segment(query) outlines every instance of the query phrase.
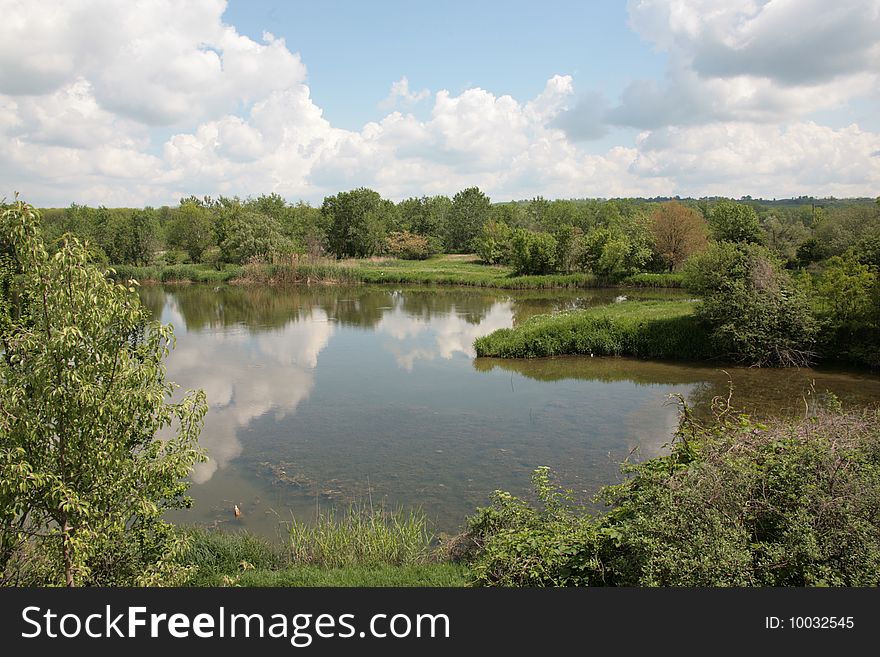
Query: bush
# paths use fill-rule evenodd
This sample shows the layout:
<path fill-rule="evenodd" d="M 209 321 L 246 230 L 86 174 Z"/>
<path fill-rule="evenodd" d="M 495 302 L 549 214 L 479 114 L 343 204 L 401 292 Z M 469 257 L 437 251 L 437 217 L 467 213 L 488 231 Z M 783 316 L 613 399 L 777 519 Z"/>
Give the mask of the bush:
<path fill-rule="evenodd" d="M 880 366 L 880 279 L 873 267 L 859 263 L 855 253 L 849 252 L 843 257 L 837 256 L 831 257 L 813 286 L 811 279 L 805 279 L 814 295 L 817 313 L 822 326 L 820 349 L 828 357 L 854 361 L 873 366 Z"/>
<path fill-rule="evenodd" d="M 556 239 L 548 233 L 536 233 L 522 229 L 518 229 L 513 232 L 511 239 L 510 254 L 511 263 L 517 275 L 539 275 L 552 273 L 556 268 L 557 246 Z"/>
<path fill-rule="evenodd" d="M 539 506 L 535 507 L 506 493 L 496 492 L 491 505 L 470 519 L 467 539 L 477 546 L 472 562 L 478 583 L 486 585 L 743 586 L 875 586 L 880 584 L 880 486 L 880 410 L 844 412 L 834 408 L 820 410 L 815 416 L 798 421 L 776 421 L 768 426 L 733 412 L 727 402 L 717 405 L 714 418 L 707 425 L 697 421 L 682 400 L 681 420 L 669 454 L 624 468 L 631 476 L 622 484 L 605 488 L 599 496 L 610 508 L 604 515 L 592 516 L 572 503 L 568 494 L 550 485 L 547 469 L 538 469 L 534 479 Z"/>
<path fill-rule="evenodd" d="M 412 233 L 408 231 L 392 232 L 385 239 L 385 251 L 387 254 L 400 259 L 409 260 L 423 260 L 435 254 L 436 250 L 432 249 L 431 241 L 428 237 Z"/>
<path fill-rule="evenodd" d="M 716 351 L 727 358 L 757 366 L 793 366 L 807 365 L 815 355 L 813 349 L 817 327 L 806 298 L 766 248 L 757 245 L 719 242 L 689 261 L 686 269 L 685 286 L 704 297 L 696 313 L 710 328 Z"/>
<path fill-rule="evenodd" d="M 498 264 L 509 261 L 510 256 L 510 243 L 512 232 L 505 222 L 493 221 L 486 222 L 474 242 L 474 251 L 485 264 Z"/>
<path fill-rule="evenodd" d="M 559 489 L 551 483 L 549 467 L 542 467 L 533 472 L 532 481 L 540 506 L 536 508 L 506 492 L 495 491 L 490 506 L 479 510 L 468 522 L 467 540 L 477 547 L 478 556 L 473 565 L 473 574 L 479 584 L 495 586 L 574 586 L 596 584 L 595 575 L 600 569 L 596 551 L 598 544 L 595 524 L 591 518 L 572 504 L 570 493 Z"/>

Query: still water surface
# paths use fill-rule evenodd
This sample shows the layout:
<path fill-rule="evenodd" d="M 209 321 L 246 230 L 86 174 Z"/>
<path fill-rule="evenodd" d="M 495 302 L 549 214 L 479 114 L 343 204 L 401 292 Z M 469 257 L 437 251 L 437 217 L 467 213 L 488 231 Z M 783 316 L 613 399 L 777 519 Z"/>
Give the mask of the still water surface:
<path fill-rule="evenodd" d="M 317 510 L 358 502 L 422 508 L 438 531 L 452 532 L 496 489 L 527 494 L 529 474 L 539 465 L 550 465 L 565 485 L 589 497 L 601 486 L 620 480 L 618 463 L 627 458 L 646 458 L 660 453 L 676 425 L 677 407 L 665 403 L 671 393 L 680 393 L 704 413 L 713 396 L 727 393 L 728 379 L 734 383 L 738 406 L 763 415 L 804 413 L 805 405 L 828 389 L 848 404 L 868 404 L 880 401 L 880 377 L 861 372 L 826 370 L 766 370 L 608 358 L 571 357 L 533 360 L 474 359 L 473 339 L 538 313 L 614 302 L 619 290 L 519 292 L 439 288 L 413 289 L 323 287 L 278 289 L 193 285 L 142 288 L 142 298 L 157 318 L 174 325 L 178 345 L 167 361 L 169 378 L 185 389 L 204 388 L 210 408 L 200 442 L 211 458 L 196 467 L 190 492 L 195 506 L 170 518 L 177 521 L 246 529 L 271 537 L 278 536 L 280 520 L 313 518 Z M 676 296 L 672 291 L 626 291 L 628 299 Z M 243 513 L 236 519 L 231 511 L 236 503 Z"/>

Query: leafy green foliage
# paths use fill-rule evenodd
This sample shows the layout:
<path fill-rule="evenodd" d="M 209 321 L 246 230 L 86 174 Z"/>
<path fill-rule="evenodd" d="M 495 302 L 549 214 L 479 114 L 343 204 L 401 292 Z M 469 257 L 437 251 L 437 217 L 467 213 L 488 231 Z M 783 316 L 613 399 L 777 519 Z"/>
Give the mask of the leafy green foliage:
<path fill-rule="evenodd" d="M 703 296 L 696 314 L 709 326 L 717 354 L 756 366 L 777 365 L 785 366 L 808 364 L 814 356 L 813 348 L 817 327 L 805 296 L 765 247 L 744 243 L 721 242 L 714 244 L 706 251 L 690 260 L 686 271 L 685 286 Z"/>
<path fill-rule="evenodd" d="M 275 255 L 289 252 L 292 246 L 281 230 L 281 226 L 277 220 L 267 215 L 249 210 L 240 210 L 231 214 L 224 224 L 224 234 L 219 246 L 224 261 L 236 264 L 240 264 L 254 258 L 270 259 Z"/>
<path fill-rule="evenodd" d="M 542 467 L 533 472 L 532 481 L 539 506 L 535 507 L 503 491 L 494 491 L 490 507 L 480 509 L 468 521 L 468 540 L 477 547 L 478 557 L 472 565 L 473 574 L 478 584 L 494 586 L 521 587 L 592 585 L 601 566 L 595 549 L 598 543 L 596 525 L 592 518 L 573 504 L 571 494 L 553 485 L 548 467 Z"/>
<path fill-rule="evenodd" d="M 535 472 L 536 507 L 507 493 L 496 492 L 489 507 L 480 510 L 470 519 L 468 534 L 460 539 L 474 547 L 468 552 L 478 583 L 485 585 L 572 586 L 872 586 L 880 585 L 880 520 L 876 512 L 880 497 L 880 411 L 845 412 L 831 408 L 803 420 L 762 424 L 732 411 L 727 401 L 717 404 L 715 416 L 708 424 L 698 421 L 683 402 L 680 423 L 669 454 L 624 467 L 629 476 L 624 483 L 603 489 L 600 495 L 609 511 L 594 517 L 573 504 L 569 495 L 551 484 L 545 467 Z"/>
<path fill-rule="evenodd" d="M 196 263 L 201 262 L 203 253 L 214 244 L 214 238 L 210 213 L 208 209 L 202 205 L 190 202 L 181 205 L 174 213 L 173 218 L 167 228 L 167 242 L 170 247 L 180 249 L 187 253 L 192 262 Z"/>
<path fill-rule="evenodd" d="M 880 278 L 874 268 L 860 263 L 854 252 L 850 251 L 845 257 L 835 256 L 829 259 L 821 274 L 811 286 L 819 320 L 821 324 L 821 350 L 830 356 L 864 363 L 873 366 L 880 366 Z"/>
<path fill-rule="evenodd" d="M 435 239 L 442 243 L 452 205 L 452 201 L 446 196 L 441 195 L 432 197 L 410 198 L 399 203 L 397 207 L 399 226 L 404 230 L 408 230 L 414 233 Z"/>
<path fill-rule="evenodd" d="M 445 228 L 444 243 L 447 252 L 457 253 L 466 252 L 472 248 L 472 243 L 490 214 L 491 203 L 489 198 L 477 187 L 471 187 L 458 192 L 453 198 Z"/>
<path fill-rule="evenodd" d="M 717 202 L 710 212 L 708 220 L 712 235 L 715 240 L 739 243 L 760 243 L 764 240 L 757 213 L 751 206 L 723 199 Z"/>
<path fill-rule="evenodd" d="M 651 254 L 645 240 L 633 241 L 625 231 L 613 229 L 609 227 L 599 227 L 585 234 L 574 242 L 572 259 L 578 270 L 592 273 L 608 279 L 617 279 L 641 271 Z"/>
<path fill-rule="evenodd" d="M 474 242 L 474 251 L 485 264 L 498 264 L 509 261 L 510 256 L 510 243 L 512 232 L 508 225 L 500 221 L 490 220 L 484 224 Z"/>
<path fill-rule="evenodd" d="M 173 384 L 165 381 L 164 359 L 173 340 L 171 328 L 150 321 L 132 286 L 113 283 L 91 262 L 89 252 L 76 239 L 63 239 L 57 252 L 49 254 L 41 239 L 38 214 L 28 205 L 18 201 L 2 214 L 2 240 L 11 245 L 16 294 L 5 295 L 1 305 L 10 310 L 0 332 L 4 352 L 0 358 L 0 494 L 0 578 L 4 583 L 42 585 L 126 585 L 179 582 L 183 574 L 174 560 L 184 546 L 182 540 L 162 518 L 163 510 L 186 505 L 184 479 L 201 454 L 196 445 L 206 406 L 203 392 L 190 393 L 172 404 Z"/>
<path fill-rule="evenodd" d="M 382 249 L 387 228 L 395 211 L 393 204 L 383 200 L 377 192 L 366 188 L 360 188 L 325 198 L 321 210 L 329 225 L 328 234 L 328 244 L 331 251 L 338 257 L 367 257 L 379 253 Z"/>
<path fill-rule="evenodd" d="M 557 255 L 557 243 L 555 238 L 547 233 L 536 233 L 522 229 L 515 229 L 512 234 L 510 240 L 510 260 L 516 275 L 542 275 L 551 273 L 556 269 Z"/>

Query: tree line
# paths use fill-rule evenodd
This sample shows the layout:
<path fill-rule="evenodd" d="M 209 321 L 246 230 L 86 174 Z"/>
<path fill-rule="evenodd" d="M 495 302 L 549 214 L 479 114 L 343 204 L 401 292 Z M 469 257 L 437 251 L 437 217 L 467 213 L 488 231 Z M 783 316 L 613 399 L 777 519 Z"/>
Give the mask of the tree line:
<path fill-rule="evenodd" d="M 291 253 L 363 258 L 380 255 L 422 259 L 438 253 L 477 253 L 486 264 L 510 264 L 521 274 L 583 271 L 610 278 L 642 272 L 680 271 L 688 257 L 705 249 L 711 240 L 763 244 L 789 269 L 807 267 L 853 250 L 864 264 L 880 265 L 880 202 L 858 199 L 846 204 L 838 199 L 824 207 L 811 203 L 789 205 L 721 199 L 651 201 L 646 199 L 578 200 L 547 200 L 538 196 L 532 200 L 494 204 L 478 187 L 469 187 L 452 196 L 411 197 L 396 204 L 368 188 L 359 188 L 326 197 L 319 208 L 304 202 L 290 203 L 275 193 L 242 200 L 236 197 L 186 197 L 175 207 L 131 209 L 82 206 L 43 210 L 43 229 L 49 242 L 69 233 L 87 241 L 110 264 L 240 263 Z"/>

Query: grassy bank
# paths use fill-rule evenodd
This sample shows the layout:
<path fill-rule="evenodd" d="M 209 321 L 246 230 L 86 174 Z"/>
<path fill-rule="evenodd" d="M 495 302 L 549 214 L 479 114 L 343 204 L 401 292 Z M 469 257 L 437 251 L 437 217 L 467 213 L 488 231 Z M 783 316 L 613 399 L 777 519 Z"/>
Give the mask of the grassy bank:
<path fill-rule="evenodd" d="M 423 285 L 453 285 L 505 289 L 593 288 L 614 286 L 631 287 L 681 287 L 681 276 L 677 274 L 640 274 L 618 281 L 605 280 L 590 274 L 554 274 L 535 276 L 515 276 L 511 267 L 481 264 L 475 256 L 443 255 L 423 260 L 400 260 L 384 258 L 348 260 L 318 259 L 295 261 L 285 264 L 270 264 L 264 263 L 241 266 L 227 265 L 221 270 L 204 265 L 183 265 L 142 267 L 116 266 L 117 278 L 133 278 L 143 282 L 218 282 L 231 281 L 261 285 L 355 283 Z"/>
<path fill-rule="evenodd" d="M 693 315 L 694 303 L 686 301 L 646 301 L 620 303 L 578 311 L 533 317 L 515 328 L 498 330 L 475 341 L 476 355 L 509 358 L 528 358 L 561 355 L 629 355 L 641 358 L 674 358 L 698 360 L 713 357 L 708 335 Z"/>
<path fill-rule="evenodd" d="M 192 545 L 182 561 L 192 569 L 188 583 L 195 586 L 427 586 L 435 587 L 467 586 L 472 579 L 466 565 L 446 562 L 441 559 L 423 513 L 390 513 L 354 508 L 340 514 L 324 513 L 311 523 L 294 520 L 287 524 L 288 534 L 283 544 L 274 544 L 263 538 L 243 532 L 227 533 L 196 528 L 185 529 Z"/>
<path fill-rule="evenodd" d="M 527 500 L 496 490 L 488 507 L 477 509 L 463 532 L 448 542 L 442 551 L 430 550 L 423 517 L 366 513 L 328 516 L 309 526 L 292 523 L 287 545 L 275 545 L 249 534 L 188 530 L 192 545 L 184 561 L 191 567 L 190 586 L 664 586 L 877 586 L 880 582 L 880 522 L 876 511 L 880 485 L 880 409 L 842 410 L 833 398 L 806 417 L 758 422 L 732 408 L 729 396 L 719 396 L 710 419 L 698 419 L 681 399 L 680 423 L 667 454 L 624 466 L 625 481 L 599 491 L 606 510 L 598 515 L 576 504 L 571 493 L 558 487 L 547 467 L 535 470 L 534 494 Z"/>
<path fill-rule="evenodd" d="M 242 268 L 235 265 L 226 265 L 220 270 L 214 267 L 198 264 L 180 264 L 176 265 L 146 266 L 112 265 L 117 280 L 123 280 L 134 279 L 143 284 L 156 283 L 178 283 L 182 282 L 217 283 L 228 282 L 241 276 Z"/>

